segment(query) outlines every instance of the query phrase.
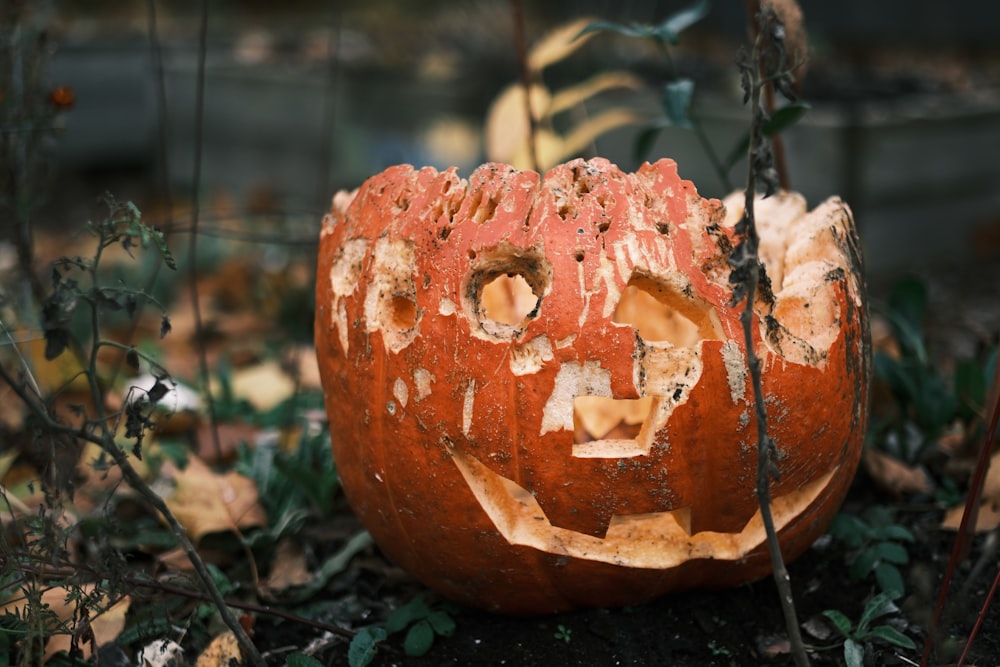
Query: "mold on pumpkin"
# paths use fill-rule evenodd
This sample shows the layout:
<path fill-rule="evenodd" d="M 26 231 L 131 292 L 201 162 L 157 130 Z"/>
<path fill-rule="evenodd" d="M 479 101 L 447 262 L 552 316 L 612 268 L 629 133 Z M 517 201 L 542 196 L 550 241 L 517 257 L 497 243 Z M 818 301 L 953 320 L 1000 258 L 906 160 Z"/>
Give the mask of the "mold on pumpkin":
<path fill-rule="evenodd" d="M 702 199 L 669 159 L 627 174 L 603 159 L 562 164 L 541 176 L 498 164 L 483 165 L 465 181 L 454 172 L 396 166 L 370 179 L 355 193 L 338 195 L 321 231 L 317 296 L 316 340 L 338 472 L 349 501 L 386 554 L 429 586 L 458 601 L 508 613 L 545 613 L 578 607 L 636 603 L 674 590 L 739 584 L 768 574 L 770 563 L 754 492 L 756 427 L 738 307 L 732 307 L 727 258 L 743 202 Z M 760 202 L 757 220 L 770 288 L 755 303 L 757 342 L 781 477 L 772 484 L 773 512 L 786 558 L 798 555 L 822 533 L 847 491 L 860 455 L 866 419 L 869 366 L 868 331 L 857 242 L 850 211 L 834 198 L 810 212 L 801 196 L 784 193 Z"/>

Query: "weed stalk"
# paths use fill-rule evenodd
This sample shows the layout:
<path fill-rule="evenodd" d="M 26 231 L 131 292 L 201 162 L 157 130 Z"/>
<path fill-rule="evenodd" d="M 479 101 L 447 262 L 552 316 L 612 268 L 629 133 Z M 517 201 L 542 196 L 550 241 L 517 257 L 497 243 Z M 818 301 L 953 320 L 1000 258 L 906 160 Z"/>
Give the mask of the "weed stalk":
<path fill-rule="evenodd" d="M 761 98 L 763 88 L 776 77 L 786 76 L 780 21 L 772 10 L 766 9 L 757 14 L 759 27 L 751 56 L 741 58 L 741 76 L 746 100 L 751 104 L 751 122 L 748 170 L 743 217 L 735 227 L 739 241 L 729 259 L 732 270 L 730 281 L 733 286 L 733 305 L 745 299 L 745 307 L 740 317 L 747 351 L 747 363 L 753 385 L 758 441 L 758 456 L 756 492 L 771 558 L 773 575 L 778 591 L 796 667 L 807 667 L 809 662 L 799 628 L 789 574 L 783 560 L 771 510 L 770 477 L 778 473 L 774 463 L 775 447 L 768 434 L 768 420 L 762 385 L 760 362 L 755 350 L 753 335 L 753 316 L 758 286 L 765 273 L 758 254 L 759 238 L 756 226 L 754 209 L 759 183 L 768 197 L 778 189 L 771 148 L 762 130 L 766 119 Z M 762 73 L 765 63 L 773 64 L 769 72 Z"/>

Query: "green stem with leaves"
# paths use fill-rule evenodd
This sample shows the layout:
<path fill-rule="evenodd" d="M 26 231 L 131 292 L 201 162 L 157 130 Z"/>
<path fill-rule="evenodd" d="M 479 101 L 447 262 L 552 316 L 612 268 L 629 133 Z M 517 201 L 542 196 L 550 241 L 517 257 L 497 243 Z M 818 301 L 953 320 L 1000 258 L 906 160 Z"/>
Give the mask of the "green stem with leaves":
<path fill-rule="evenodd" d="M 704 153 L 711 163 L 712 167 L 726 192 L 733 191 L 733 185 L 729 178 L 727 169 L 711 142 L 700 118 L 695 114 L 688 113 L 686 120 L 701 146 Z M 666 42 L 661 37 L 655 37 L 654 41 L 665 60 L 672 81 L 676 82 L 681 80 Z"/>

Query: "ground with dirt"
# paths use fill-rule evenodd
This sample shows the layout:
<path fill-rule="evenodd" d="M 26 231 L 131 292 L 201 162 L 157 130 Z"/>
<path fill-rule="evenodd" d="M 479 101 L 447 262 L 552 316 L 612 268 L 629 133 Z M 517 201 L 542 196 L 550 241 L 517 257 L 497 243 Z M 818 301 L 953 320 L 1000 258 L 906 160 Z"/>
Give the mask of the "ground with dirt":
<path fill-rule="evenodd" d="M 527 667 L 554 665 L 673 665 L 679 667 L 729 667 L 794 664 L 782 639 L 787 636 L 773 580 L 767 579 L 731 590 L 690 592 L 623 609 L 596 609 L 536 618 L 503 617 L 465 608 L 455 609 L 456 632 L 449 638 L 440 638 L 422 659 L 404 655 L 399 634 L 392 636 L 372 663 L 376 665 L 518 665 Z M 921 645 L 924 634 L 922 620 L 932 607 L 952 543 L 952 534 L 937 529 L 943 510 L 920 503 L 898 503 L 898 521 L 910 528 L 918 539 L 910 550 L 911 563 L 907 574 L 909 595 L 898 602 L 904 612 L 890 621 Z M 800 621 L 808 628 L 822 628 L 821 611 L 835 608 L 857 621 L 866 599 L 876 591 L 870 583 L 851 581 L 843 550 L 826 537 L 789 567 Z M 328 622 L 356 624 L 385 622 L 388 600 L 403 601 L 422 589 L 375 553 L 359 559 L 337 587 L 348 585 L 339 598 L 331 598 Z M 1000 664 L 1000 608 L 991 608 L 967 664 L 985 666 Z M 950 598 L 951 630 L 958 637 L 968 628 L 985 595 L 992 573 L 988 567 L 968 599 Z M 286 623 L 274 625 L 263 617 L 258 622 L 258 640 L 271 650 L 284 646 L 301 648 L 310 642 L 309 633 Z M 920 654 L 883 645 L 867 644 L 865 665 L 914 665 Z M 823 641 L 805 632 L 805 642 L 820 649 L 810 651 L 814 665 L 843 665 L 843 654 L 834 632 Z M 856 481 L 843 511 L 858 514 L 868 505 L 887 502 L 872 492 L 871 482 L 862 473 Z M 347 665 L 347 640 L 333 641 L 328 651 L 316 655 L 336 665 Z"/>

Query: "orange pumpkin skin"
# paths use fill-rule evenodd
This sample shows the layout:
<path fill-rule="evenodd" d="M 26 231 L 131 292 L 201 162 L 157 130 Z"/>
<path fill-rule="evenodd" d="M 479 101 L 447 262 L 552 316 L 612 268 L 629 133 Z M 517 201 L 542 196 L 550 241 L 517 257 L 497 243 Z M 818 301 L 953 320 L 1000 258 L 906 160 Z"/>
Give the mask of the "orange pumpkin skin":
<path fill-rule="evenodd" d="M 385 554 L 427 585 L 456 601 L 504 613 L 549 613 L 580 607 L 632 605 L 672 591 L 734 585 L 767 575 L 770 563 L 755 495 L 756 425 L 738 304 L 732 307 L 727 259 L 742 203 L 702 199 L 668 159 L 627 174 L 603 159 L 560 164 L 544 176 L 487 163 L 463 181 L 455 172 L 396 166 L 368 180 L 354 195 L 338 194 L 321 230 L 315 334 L 337 469 L 347 498 Z M 809 214 L 800 196 L 783 193 L 756 206 L 769 283 L 755 305 L 754 330 L 780 477 L 771 483 L 774 516 L 786 560 L 800 555 L 824 530 L 844 498 L 858 463 L 866 425 L 870 362 L 867 316 L 856 235 L 848 207 L 834 198 Z M 641 425 L 600 434 L 586 427 L 588 400 L 610 409 L 639 410 Z M 493 283 L 514 291 L 508 274 L 526 282 L 528 308 L 501 317 Z M 669 333 L 664 320 L 682 322 L 683 334 Z M 643 329 L 645 315 L 661 323 Z"/>

